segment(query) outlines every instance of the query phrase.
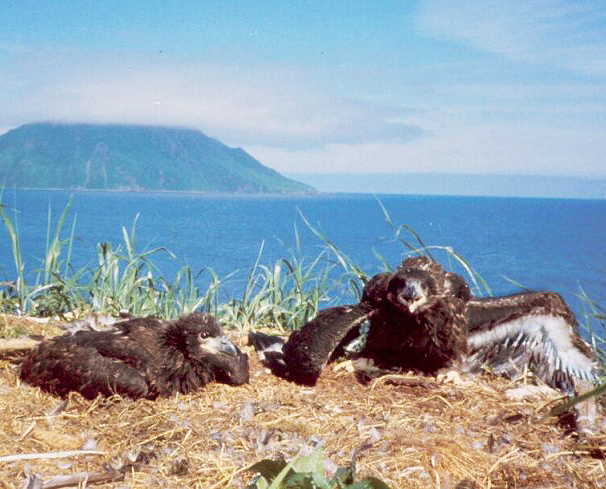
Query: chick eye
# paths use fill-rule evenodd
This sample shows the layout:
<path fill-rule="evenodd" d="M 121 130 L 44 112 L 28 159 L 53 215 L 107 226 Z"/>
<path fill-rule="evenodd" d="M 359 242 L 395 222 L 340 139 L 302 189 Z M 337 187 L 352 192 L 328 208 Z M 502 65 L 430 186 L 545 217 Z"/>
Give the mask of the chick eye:
<path fill-rule="evenodd" d="M 203 333 L 199 333 L 201 334 L 199 335 L 201 339 L 205 339 L 209 337 L 210 336 L 208 332 L 201 332 Z"/>

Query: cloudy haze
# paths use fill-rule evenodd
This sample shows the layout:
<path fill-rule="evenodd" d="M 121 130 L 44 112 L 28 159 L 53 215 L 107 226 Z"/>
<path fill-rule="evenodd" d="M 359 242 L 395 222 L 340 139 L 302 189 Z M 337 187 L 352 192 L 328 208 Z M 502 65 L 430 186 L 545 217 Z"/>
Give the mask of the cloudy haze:
<path fill-rule="evenodd" d="M 28 122 L 45 121 L 135 123 L 194 127 L 232 146 L 243 147 L 265 164 L 286 173 L 402 173 L 411 172 L 537 174 L 606 178 L 606 5 L 603 0 L 566 2 L 542 1 L 512 2 L 483 1 L 447 2 L 242 2 L 238 8 L 219 2 L 87 2 L 10 2 L 2 7 L 0 23 L 0 133 Z"/>

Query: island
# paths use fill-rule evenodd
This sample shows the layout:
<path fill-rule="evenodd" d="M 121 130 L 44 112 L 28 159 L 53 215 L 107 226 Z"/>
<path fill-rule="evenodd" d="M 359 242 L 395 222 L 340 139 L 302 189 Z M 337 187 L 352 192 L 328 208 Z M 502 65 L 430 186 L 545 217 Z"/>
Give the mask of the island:
<path fill-rule="evenodd" d="M 312 194 L 317 192 L 313 187 L 285 177 L 261 163 L 241 148 L 233 148 L 194 129 L 157 126 L 102 124 L 32 123 L 20 126 L 0 136 L 0 183 L 3 187 L 32 188 L 54 188 L 74 190 L 157 191 L 299 194 Z"/>

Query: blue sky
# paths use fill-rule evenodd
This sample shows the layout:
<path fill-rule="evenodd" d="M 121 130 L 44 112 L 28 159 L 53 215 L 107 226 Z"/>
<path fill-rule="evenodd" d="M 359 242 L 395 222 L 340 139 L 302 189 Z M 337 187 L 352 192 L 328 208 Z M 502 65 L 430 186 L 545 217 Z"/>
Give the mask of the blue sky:
<path fill-rule="evenodd" d="M 244 148 L 265 164 L 285 173 L 397 173 L 418 172 L 555 175 L 606 178 L 606 2 L 602 1 L 440 1 L 327 2 L 129 1 L 0 1 L 0 133 L 33 121 L 106 122 L 176 125 L 196 128 L 230 145 Z"/>

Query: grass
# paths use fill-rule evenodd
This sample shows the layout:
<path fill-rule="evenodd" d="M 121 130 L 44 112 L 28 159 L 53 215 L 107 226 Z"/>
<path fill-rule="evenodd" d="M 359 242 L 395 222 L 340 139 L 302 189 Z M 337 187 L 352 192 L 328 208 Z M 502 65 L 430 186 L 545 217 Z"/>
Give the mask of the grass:
<path fill-rule="evenodd" d="M 76 226 L 76 215 L 71 218 L 72 204 L 71 198 L 52 228 L 52 210 L 49 203 L 44 256 L 33 271 L 26 270 L 21 250 L 17 209 L 10 213 L 2 203 L 2 195 L 0 191 L 0 214 L 10 242 L 14 277 L 0 284 L 0 311 L 35 316 L 60 316 L 72 311 L 94 311 L 112 314 L 127 311 L 135 315 L 156 315 L 170 319 L 197 309 L 216 314 L 228 328 L 247 330 L 253 326 L 271 328 L 284 332 L 294 330 L 317 314 L 320 309 L 336 302 L 357 302 L 369 276 L 325 234 L 311 224 L 303 213 L 299 212 L 301 220 L 323 246 L 315 257 L 304 256 L 296 223 L 294 227 L 295 244 L 289 255 L 270 263 L 263 263 L 263 243 L 248 273 L 241 296 L 222 300 L 219 293 L 235 274 L 220 278 L 210 267 L 196 272 L 188 266 L 180 267 L 174 279 L 168 280 L 153 262 L 160 253 L 177 262 L 177 258 L 169 249 L 162 247 L 139 251 L 136 238 L 139 215 L 135 216 L 130 229 L 122 228 L 122 243 L 115 248 L 106 242 L 98 243 L 96 263 L 79 269 L 73 267 L 71 258 Z M 451 247 L 427 245 L 416 231 L 406 224 L 396 225 L 381 201 L 376 199 L 395 241 L 401 244 L 403 254 L 425 254 L 444 262 L 448 268 L 458 267 L 464 271 L 475 295 L 491 295 L 491 289 L 473 267 Z M 606 351 L 606 312 L 581 290 L 579 294 L 587 311 L 583 318 L 593 347 L 598 352 Z M 372 250 L 378 262 L 386 272 L 393 267 L 381 254 Z M 201 281 L 207 284 L 204 291 L 199 288 Z M 26 280 L 35 277 L 31 283 Z"/>
<path fill-rule="evenodd" d="M 161 253 L 176 261 L 172 252 L 163 247 L 138 252 L 136 240 L 138 214 L 134 219 L 130 229 L 122 228 L 122 243 L 116 247 L 104 242 L 97 244 L 97 259 L 94 265 L 75 270 L 70 262 L 76 222 L 75 216 L 65 238 L 65 225 L 71 210 L 71 200 L 59 217 L 55 229 L 51 229 L 51 211 L 49 207 L 45 254 L 40 264 L 31 275 L 25 267 L 21 251 L 17 211 L 11 216 L 5 206 L 0 206 L 0 213 L 11 244 L 15 280 L 4 282 L 0 290 L 0 311 L 37 316 L 61 316 L 74 310 L 91 311 L 115 314 L 125 310 L 135 315 L 153 315 L 170 318 L 196 310 L 203 310 L 215 314 L 229 327 L 240 329 L 263 326 L 284 331 L 293 330 L 317 314 L 318 310 L 336 296 L 356 301 L 367 278 L 360 269 L 331 242 L 308 224 L 313 231 L 324 240 L 325 245 L 318 255 L 310 258 L 302 256 L 298 229 L 294 229 L 296 244 L 290 255 L 269 264 L 263 264 L 263 244 L 248 274 L 242 295 L 220 302 L 219 292 L 234 274 L 222 278 L 209 268 L 196 273 L 188 266 L 181 267 L 172 281 L 167 280 L 154 263 L 154 258 Z M 204 291 L 198 285 L 203 277 L 208 284 Z M 31 284 L 26 281 L 31 276 L 35 277 Z"/>
<path fill-rule="evenodd" d="M 0 292 L 0 311 L 38 316 L 62 315 L 75 310 L 89 310 L 113 314 L 125 311 L 138 315 L 157 315 L 163 317 L 173 317 L 198 309 L 212 311 L 217 309 L 217 291 L 221 281 L 210 269 L 211 284 L 203 294 L 196 285 L 196 281 L 205 271 L 195 274 L 188 266 L 180 269 L 172 283 L 167 281 L 153 262 L 153 256 L 164 253 L 173 259 L 177 259 L 168 249 L 161 247 L 139 252 L 136 247 L 136 230 L 138 215 L 134 219 L 131 230 L 122 229 L 123 243 L 115 249 L 108 243 L 97 243 L 97 265 L 75 270 L 70 262 L 75 229 L 75 216 L 68 237 L 61 238 L 64 225 L 71 208 L 71 200 L 58 219 L 54 232 L 50 229 L 51 211 L 49 207 L 45 254 L 38 268 L 33 271 L 34 280 L 31 284 L 26 281 L 27 274 L 22 257 L 16 210 L 12 218 L 4 206 L 0 206 L 0 213 L 10 241 L 16 279 L 4 282 Z"/>

